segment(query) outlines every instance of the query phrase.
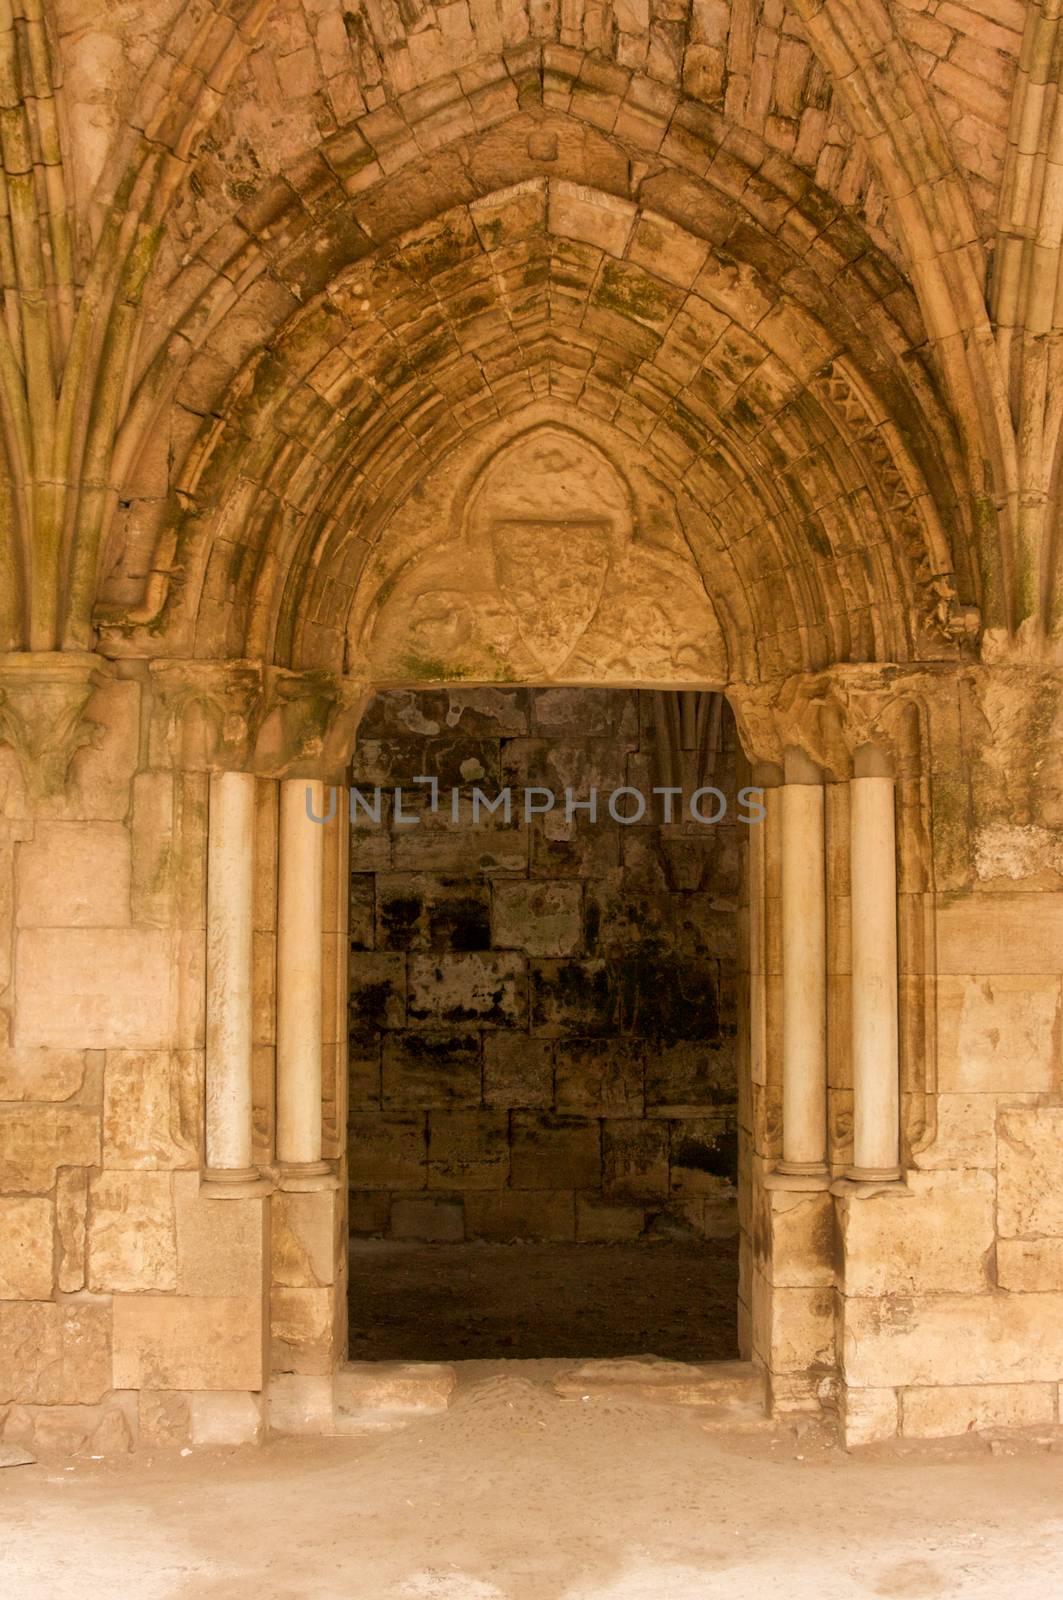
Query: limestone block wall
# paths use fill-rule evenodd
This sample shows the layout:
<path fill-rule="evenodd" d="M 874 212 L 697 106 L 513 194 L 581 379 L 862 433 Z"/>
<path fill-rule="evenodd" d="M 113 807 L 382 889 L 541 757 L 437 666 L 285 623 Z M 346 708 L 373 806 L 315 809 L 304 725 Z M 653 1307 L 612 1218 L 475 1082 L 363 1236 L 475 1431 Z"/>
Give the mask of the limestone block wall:
<path fill-rule="evenodd" d="M 930 707 L 929 799 L 934 822 L 932 857 L 902 867 L 901 890 L 914 888 L 916 874 L 933 889 L 924 933 L 931 1002 L 921 1054 L 928 1090 L 925 1131 L 911 1149 L 904 1194 L 842 1195 L 837 1208 L 837 1351 L 850 1437 L 951 1435 L 979 1427 L 1044 1425 L 1063 1420 L 1063 1210 L 1060 1179 L 1063 1121 L 1063 865 L 1058 684 L 979 670 L 957 685 L 940 684 Z"/>
<path fill-rule="evenodd" d="M 218 1393 L 262 1391 L 268 1333 L 266 1199 L 213 1207 L 198 1195 L 202 1142 L 205 775 L 150 768 L 142 755 L 144 685 L 133 674 L 104 680 L 89 704 L 96 741 L 74 754 L 64 793 L 36 797 L 12 749 L 0 749 L 3 802 L 3 1043 L 0 1047 L 0 1425 L 7 1440 L 111 1450 L 136 1441 L 189 1437 L 195 1408 L 209 1412 Z"/>
<path fill-rule="evenodd" d="M 416 825 L 397 822 L 392 802 L 386 827 L 360 822 L 351 833 L 349 1178 L 353 1232 L 439 1240 L 478 1238 L 632 1239 L 666 1227 L 728 1237 L 737 1227 L 736 936 L 740 835 L 747 831 L 736 822 L 734 728 L 728 715 L 712 780 L 731 800 L 729 815 L 721 824 L 619 824 L 607 814 L 607 795 L 625 783 L 650 796 L 656 782 L 653 696 L 621 690 L 450 690 L 381 693 L 359 727 L 352 780 L 369 796 L 374 785 L 400 785 Z M 469 815 L 474 783 L 490 795 L 511 784 L 518 813 L 524 786 L 542 785 L 558 794 L 558 811 L 526 821 Z M 566 785 L 582 797 L 599 788 L 599 817 L 566 824 L 561 809 Z M 418 775 L 436 777 L 445 798 L 436 816 L 411 780 Z M 458 822 L 450 820 L 448 790 L 465 789 Z"/>
<path fill-rule="evenodd" d="M 1063 966 L 1063 892 L 1010 876 L 1000 860 L 965 892 L 939 894 L 937 910 L 937 1091 L 931 1137 L 913 1156 L 906 1197 L 849 1198 L 840 1206 L 839 1350 L 850 1430 L 855 1436 L 948 1436 L 974 1427 L 1046 1425 L 1063 1420 L 1063 1204 L 1060 1199 L 1061 1103 L 1061 970 Z"/>

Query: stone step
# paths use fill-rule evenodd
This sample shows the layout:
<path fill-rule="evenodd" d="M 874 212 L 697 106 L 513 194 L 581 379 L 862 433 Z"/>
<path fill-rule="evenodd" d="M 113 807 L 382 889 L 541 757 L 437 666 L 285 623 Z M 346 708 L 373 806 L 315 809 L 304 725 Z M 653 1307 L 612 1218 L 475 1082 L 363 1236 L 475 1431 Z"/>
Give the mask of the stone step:
<path fill-rule="evenodd" d="M 775 1426 L 762 1401 L 750 1402 L 735 1401 L 698 1409 L 698 1422 L 706 1432 L 741 1433 L 772 1432 Z"/>
<path fill-rule="evenodd" d="M 644 1402 L 731 1410 L 737 1417 L 739 1408 L 764 1418 L 766 1410 L 764 1376 L 748 1362 L 738 1361 L 692 1364 L 649 1357 L 587 1361 L 563 1370 L 552 1381 L 553 1392 L 563 1399 L 584 1401 L 628 1399 Z"/>
<path fill-rule="evenodd" d="M 333 1431 L 339 1433 L 385 1431 L 404 1426 L 420 1417 L 445 1412 L 457 1380 L 455 1369 L 448 1364 L 364 1362 L 347 1364 L 335 1374 Z"/>

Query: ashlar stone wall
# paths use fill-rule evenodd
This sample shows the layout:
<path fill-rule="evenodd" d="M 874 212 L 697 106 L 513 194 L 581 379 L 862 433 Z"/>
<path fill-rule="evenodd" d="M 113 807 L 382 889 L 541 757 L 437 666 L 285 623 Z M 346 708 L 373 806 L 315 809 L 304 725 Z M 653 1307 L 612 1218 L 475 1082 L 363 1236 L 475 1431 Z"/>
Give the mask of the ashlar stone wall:
<path fill-rule="evenodd" d="M 711 778 L 731 803 L 720 824 L 662 823 L 655 696 L 616 689 L 454 689 L 380 693 L 360 724 L 352 780 L 368 798 L 376 785 L 390 786 L 381 827 L 360 813 L 351 838 L 349 1179 L 352 1232 L 434 1240 L 537 1238 L 594 1242 L 680 1229 L 725 1238 L 737 1231 L 736 936 L 740 835 L 735 798 L 735 738 L 730 714 L 720 723 Z M 606 809 L 610 793 L 626 784 L 640 790 L 658 810 L 634 825 L 619 824 Z M 513 820 L 471 812 L 474 785 L 493 798 L 507 784 L 513 792 Z M 523 793 L 533 785 L 556 793 L 556 810 L 524 820 Z M 598 788 L 598 817 L 563 815 L 564 791 L 584 800 Z M 441 808 L 433 815 L 428 787 L 411 782 L 418 775 L 438 780 Z M 397 820 L 393 793 L 398 784 L 413 824 Z M 455 823 L 448 794 L 453 785 L 463 790 Z"/>

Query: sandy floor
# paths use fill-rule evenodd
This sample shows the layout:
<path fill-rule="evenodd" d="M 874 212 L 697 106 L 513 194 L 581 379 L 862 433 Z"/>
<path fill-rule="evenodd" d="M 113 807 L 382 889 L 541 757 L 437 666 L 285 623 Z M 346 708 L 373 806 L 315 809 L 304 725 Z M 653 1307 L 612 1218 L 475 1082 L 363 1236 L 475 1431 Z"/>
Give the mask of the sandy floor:
<path fill-rule="evenodd" d="M 279 1441 L 261 1450 L 213 1451 L 63 1467 L 28 1466 L 0 1471 L 0 1591 L 6 1600 L 430 1600 L 784 1600 L 844 1600 L 858 1596 L 936 1596 L 1047 1600 L 1063 1591 L 1063 1455 L 1035 1443 L 993 1457 L 983 1445 L 925 1449 L 917 1456 L 852 1455 L 787 1429 L 742 1436 L 706 1433 L 693 1413 L 628 1405 L 563 1403 L 523 1376 L 485 1376 L 468 1372 L 448 1414 L 375 1440 Z"/>
<path fill-rule="evenodd" d="M 595 1358 L 650 1351 L 665 1358 L 694 1362 L 729 1359 L 736 1355 L 737 1241 L 658 1239 L 651 1242 L 596 1244 L 536 1243 L 419 1244 L 369 1240 L 350 1242 L 350 1358 L 356 1360 L 429 1360 Z"/>

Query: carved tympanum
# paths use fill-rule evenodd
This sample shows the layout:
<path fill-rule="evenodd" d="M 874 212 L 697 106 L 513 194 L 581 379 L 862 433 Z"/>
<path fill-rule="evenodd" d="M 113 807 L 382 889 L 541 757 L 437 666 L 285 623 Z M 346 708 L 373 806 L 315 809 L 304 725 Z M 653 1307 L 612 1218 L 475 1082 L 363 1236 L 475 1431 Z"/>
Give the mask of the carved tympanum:
<path fill-rule="evenodd" d="M 725 654 L 716 617 L 691 559 L 646 538 L 640 528 L 637 504 L 627 479 L 597 446 L 562 425 L 547 422 L 528 429 L 498 449 L 481 469 L 467 495 L 455 495 L 449 536 L 412 560 L 382 586 L 368 649 L 372 677 L 382 681 L 460 678 L 667 681 L 724 678 Z"/>

